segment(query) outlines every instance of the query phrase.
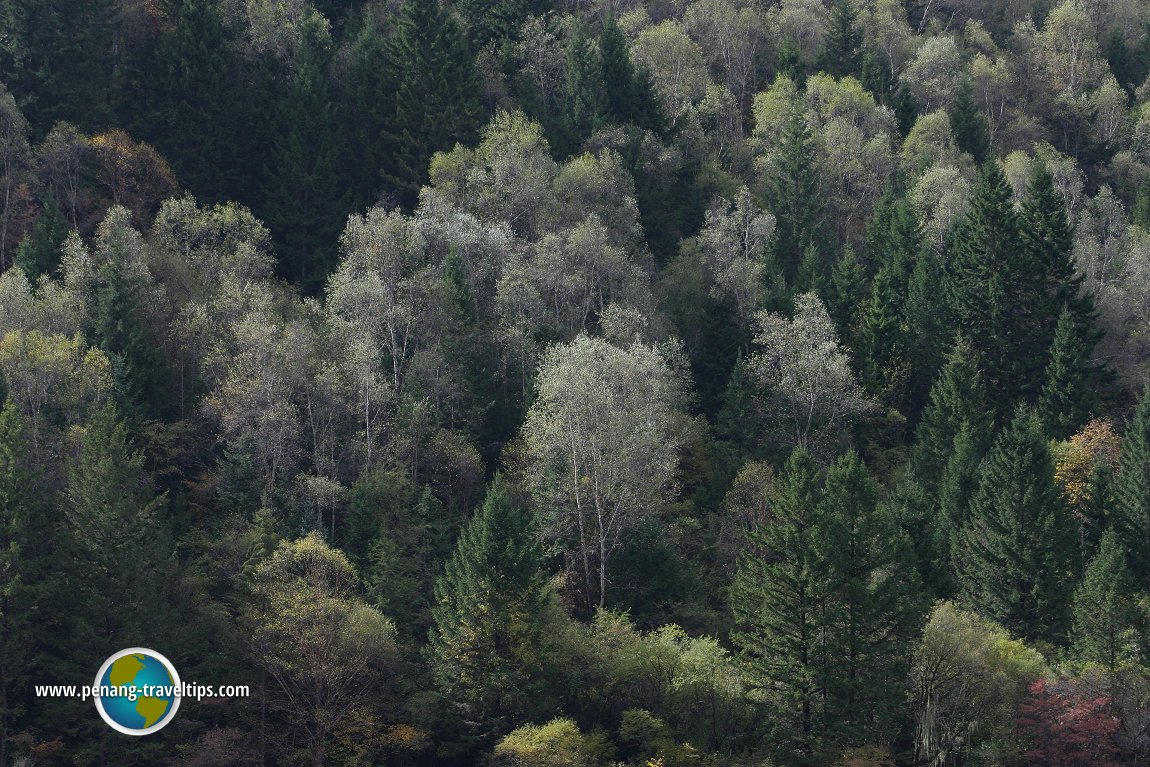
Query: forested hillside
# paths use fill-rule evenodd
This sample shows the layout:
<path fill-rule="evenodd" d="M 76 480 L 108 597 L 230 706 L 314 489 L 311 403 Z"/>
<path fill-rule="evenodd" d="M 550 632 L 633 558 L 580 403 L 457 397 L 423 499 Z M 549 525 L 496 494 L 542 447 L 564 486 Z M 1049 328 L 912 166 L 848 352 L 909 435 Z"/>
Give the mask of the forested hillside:
<path fill-rule="evenodd" d="M 1150 1 L 1109 0 L 0 0 L 0 767 L 89 766 L 690 767 L 1095 766 L 1150 765 L 1150 62 Z M 169 727 L 140 739 L 113 732 L 86 701 L 36 696 L 35 684 L 87 684 L 106 657 L 130 646 L 161 651 L 189 682 L 250 685 L 250 696 L 185 701 Z"/>

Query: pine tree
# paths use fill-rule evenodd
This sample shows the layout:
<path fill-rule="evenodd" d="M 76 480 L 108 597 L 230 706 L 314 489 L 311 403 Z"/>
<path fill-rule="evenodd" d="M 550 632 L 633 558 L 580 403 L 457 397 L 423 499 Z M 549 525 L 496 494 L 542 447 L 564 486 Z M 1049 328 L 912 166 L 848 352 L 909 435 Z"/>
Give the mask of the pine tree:
<path fill-rule="evenodd" d="M 1079 328 L 1068 308 L 1064 307 L 1058 321 L 1043 387 L 1038 400 L 1037 411 L 1049 435 L 1056 439 L 1067 439 L 1085 424 L 1097 403 L 1096 393 L 1089 379 L 1090 366 L 1086 346 L 1079 334 Z"/>
<path fill-rule="evenodd" d="M 888 742 L 897 730 L 900 714 L 897 701 L 909 663 L 910 649 L 924 608 L 909 542 L 889 511 L 878 502 L 879 489 L 860 458 L 852 450 L 837 460 L 828 472 L 817 526 L 816 553 L 824 565 L 826 592 L 821 625 L 829 643 L 826 679 L 830 712 L 837 738 L 846 743 Z"/>
<path fill-rule="evenodd" d="M 526 514 L 514 507 L 498 479 L 489 489 L 483 507 L 462 532 L 453 555 L 435 585 L 434 622 L 427 653 L 432 672 L 442 694 L 457 708 L 461 717 L 473 728 L 472 735 L 484 741 L 505 734 L 539 706 L 541 658 L 548 587 L 541 565 L 543 555 Z"/>
<path fill-rule="evenodd" d="M 1011 190 L 1002 172 L 994 162 L 986 162 L 971 197 L 970 210 L 955 231 L 945 284 L 946 299 L 958 330 L 968 336 L 973 347 L 984 359 L 995 411 L 1000 415 L 1007 415 L 1018 401 L 1037 392 L 1048 346 L 1042 343 L 1041 310 L 1043 305 L 1040 282 L 1035 280 L 1035 266 L 1022 242 L 1018 217 L 1014 211 Z"/>
<path fill-rule="evenodd" d="M 819 609 L 825 573 L 819 571 L 814 545 L 817 511 L 822 495 L 814 462 L 806 452 L 798 449 L 790 456 L 771 493 L 772 521 L 754 529 L 749 536 L 749 550 L 741 556 L 731 595 L 731 607 L 741 628 L 732 634 L 732 641 L 748 657 L 755 686 L 776 691 L 781 702 L 775 714 L 783 723 L 785 745 L 799 754 L 803 764 L 813 760 L 816 737 L 821 731 L 820 691 L 817 686 L 825 664 L 819 645 Z"/>
<path fill-rule="evenodd" d="M 1128 554 L 1131 570 L 1138 581 L 1145 584 L 1150 578 L 1150 536 L 1146 535 L 1150 527 L 1150 387 L 1147 387 L 1139 401 L 1132 421 L 1128 424 L 1124 437 L 1119 472 L 1114 484 L 1115 505 L 1113 511 L 1111 526 L 1128 548 Z"/>
<path fill-rule="evenodd" d="M 788 282 L 794 281 L 809 250 L 819 244 L 822 215 L 818 173 L 812 140 L 801 105 L 794 105 L 779 138 L 779 147 L 767 169 L 764 192 L 766 206 L 776 218 L 775 249 L 776 257 Z"/>
<path fill-rule="evenodd" d="M 1126 552 L 1116 532 L 1111 530 L 1103 534 L 1097 554 L 1088 566 L 1081 584 L 1075 592 L 1073 606 L 1072 650 L 1078 659 L 1103 665 L 1112 672 L 1136 653 L 1141 637 L 1137 636 L 1139 616 L 1135 600 L 1138 590 L 1126 563 Z"/>
<path fill-rule="evenodd" d="M 405 202 L 413 205 L 420 186 L 427 181 L 430 157 L 436 152 L 448 150 L 458 142 L 467 144 L 475 138 L 483 119 L 479 80 L 467 41 L 452 15 L 435 0 L 407 0 L 399 12 L 395 30 L 387 40 L 385 58 L 391 81 L 396 84 L 395 109 L 386 130 L 392 141 L 389 164 L 383 168 L 384 179 L 404 195 Z"/>
<path fill-rule="evenodd" d="M 1076 570 L 1077 546 L 1075 525 L 1055 486 L 1053 461 L 1040 422 L 1032 412 L 1023 407 L 1000 435 L 980 468 L 977 487 L 970 501 L 969 518 L 957 536 L 954 555 L 955 572 L 962 600 L 981 614 L 997 621 L 1016 635 L 1032 640 L 1059 642 L 1066 634 L 1072 583 Z"/>
<path fill-rule="evenodd" d="M 860 67 L 860 50 L 863 42 L 861 30 L 856 27 L 857 15 L 851 0 L 840 0 L 833 5 L 830 16 L 830 25 L 824 43 L 824 49 L 820 59 L 820 69 L 838 78 L 858 74 Z"/>
<path fill-rule="evenodd" d="M 20 245 L 15 256 L 15 262 L 24 272 L 31 284 L 35 285 L 41 275 L 53 275 L 61 262 L 61 247 L 67 236 L 68 230 L 65 220 L 54 198 L 50 196 L 45 201 L 31 233 Z"/>
<path fill-rule="evenodd" d="M 964 78 L 959 87 L 957 95 L 949 115 L 952 132 L 959 148 L 972 156 L 976 163 L 983 164 L 990 155 L 991 149 L 988 125 L 986 119 L 974 102 L 971 82 Z"/>

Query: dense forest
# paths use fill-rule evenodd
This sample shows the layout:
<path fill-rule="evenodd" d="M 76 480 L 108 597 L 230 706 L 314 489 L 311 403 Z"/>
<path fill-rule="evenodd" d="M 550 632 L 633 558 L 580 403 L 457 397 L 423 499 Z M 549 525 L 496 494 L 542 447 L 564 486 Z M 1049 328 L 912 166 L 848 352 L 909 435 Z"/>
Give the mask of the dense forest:
<path fill-rule="evenodd" d="M 1150 44 L 1146 0 L 0 0 L 0 767 L 77 766 L 702 767 L 1095 766 L 1150 765 Z M 138 645 L 163 652 L 189 681 L 250 685 L 250 696 L 185 701 L 163 732 L 135 739 L 108 729 L 88 701 L 37 697 L 35 684 L 85 684 L 111 653 Z"/>

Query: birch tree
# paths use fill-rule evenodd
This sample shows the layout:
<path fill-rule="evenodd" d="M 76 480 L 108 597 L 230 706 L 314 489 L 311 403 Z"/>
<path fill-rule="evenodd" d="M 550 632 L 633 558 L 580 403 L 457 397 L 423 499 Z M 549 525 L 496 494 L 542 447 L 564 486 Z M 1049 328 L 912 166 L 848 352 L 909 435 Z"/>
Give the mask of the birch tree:
<path fill-rule="evenodd" d="M 658 512 L 671 498 L 680 449 L 685 440 L 687 423 L 680 410 L 685 394 L 683 380 L 655 348 L 638 343 L 624 349 L 582 334 L 571 343 L 553 346 L 545 353 L 539 371 L 537 398 L 528 414 L 522 432 L 526 461 L 526 481 L 544 520 L 545 534 L 566 552 L 569 565 L 578 571 L 587 610 L 607 604 L 612 558 L 625 543 L 629 531 Z"/>

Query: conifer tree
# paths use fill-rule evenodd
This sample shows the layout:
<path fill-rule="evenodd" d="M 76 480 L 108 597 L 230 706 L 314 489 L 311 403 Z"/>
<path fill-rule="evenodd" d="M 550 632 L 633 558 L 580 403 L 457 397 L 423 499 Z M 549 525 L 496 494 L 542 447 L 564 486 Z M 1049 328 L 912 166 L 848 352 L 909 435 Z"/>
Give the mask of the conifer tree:
<path fill-rule="evenodd" d="M 819 228 L 822 220 L 821 197 L 818 189 L 819 181 L 812 138 L 801 106 L 794 105 L 782 129 L 779 139 L 779 147 L 768 166 L 765 179 L 764 196 L 767 209 L 776 217 L 775 250 L 777 259 L 788 282 L 796 278 L 809 249 L 817 245 L 820 238 Z M 815 275 L 808 275 L 808 281 Z"/>
<path fill-rule="evenodd" d="M 1037 393 L 1048 345 L 1044 344 L 1041 330 L 1042 284 L 1034 278 L 1035 266 L 1029 250 L 1023 247 L 1018 218 L 1013 207 L 1011 188 L 995 162 L 987 162 L 972 193 L 969 212 L 958 225 L 954 234 L 945 287 L 946 298 L 957 330 L 969 337 L 972 347 L 983 356 L 994 409 L 1000 415 L 1007 415 L 1019 400 Z"/>
<path fill-rule="evenodd" d="M 1025 638 L 1057 642 L 1064 638 L 1068 625 L 1071 590 L 1076 569 L 1076 527 L 1054 484 L 1054 469 L 1049 447 L 1037 416 L 1022 406 L 1009 426 L 999 435 L 979 471 L 978 484 L 971 499 L 969 517 L 957 536 L 954 555 L 955 572 L 962 600 L 983 615 L 999 622 L 1014 634 Z"/>
<path fill-rule="evenodd" d="M 102 271 L 103 283 L 98 291 L 93 324 L 93 335 L 97 344 L 112 359 L 120 386 L 119 406 L 124 412 L 150 419 L 161 418 L 169 411 L 172 399 L 168 387 L 168 370 L 163 356 L 140 317 L 143 285 L 140 279 L 131 273 L 120 248 L 113 248 L 110 261 Z"/>
<path fill-rule="evenodd" d="M 605 71 L 598 51 L 584 23 L 577 20 L 566 45 L 563 115 L 564 131 L 563 152 L 569 155 L 577 153 L 583 141 L 598 128 L 608 107 L 607 90 L 603 77 Z"/>
<path fill-rule="evenodd" d="M 748 551 L 741 556 L 731 595 L 731 605 L 740 628 L 731 638 L 748 658 L 756 687 L 777 691 L 782 699 L 776 715 L 783 723 L 786 746 L 798 752 L 806 764 L 813 759 L 816 736 L 820 733 L 822 717 L 819 683 L 825 664 L 819 648 L 819 610 L 826 574 L 820 571 L 815 546 L 817 509 L 822 497 L 816 468 L 809 454 L 800 449 L 793 452 L 771 492 L 772 520 L 750 531 Z"/>
<path fill-rule="evenodd" d="M 859 333 L 858 351 L 863 383 L 870 391 L 897 406 L 901 401 L 909 375 L 909 364 L 906 357 L 906 335 L 899 317 L 897 295 L 893 287 L 892 268 L 884 265 L 877 273 L 872 283 L 872 292 L 864 315 Z"/>
<path fill-rule="evenodd" d="M 858 74 L 860 67 L 860 51 L 862 44 L 862 31 L 856 27 L 857 15 L 851 0 L 839 0 L 833 6 L 830 16 L 830 24 L 825 41 L 820 63 L 821 69 L 837 78 Z"/>
<path fill-rule="evenodd" d="M 950 562 L 954 544 L 958 533 L 969 519 L 970 501 L 978 483 L 981 463 L 991 445 L 993 435 L 990 431 L 990 424 L 984 420 L 965 421 L 961 425 L 953 440 L 949 456 L 937 481 L 934 500 L 936 512 L 931 523 L 940 556 L 938 563 L 938 572 L 944 575 L 936 582 L 943 596 L 951 596 L 955 589 Z"/>
<path fill-rule="evenodd" d="M 497 478 L 489 489 L 482 508 L 462 532 L 453 555 L 435 585 L 434 624 L 427 656 L 440 691 L 458 710 L 460 716 L 473 727 L 472 736 L 485 739 L 505 734 L 538 706 L 539 678 L 548 586 L 541 568 L 542 553 L 527 515 L 514 506 Z"/>
<path fill-rule="evenodd" d="M 1112 672 L 1135 653 L 1141 637 L 1137 636 L 1139 617 L 1135 600 L 1137 589 L 1126 563 L 1126 553 L 1115 531 L 1111 530 L 1103 534 L 1098 551 L 1086 570 L 1084 578 L 1075 593 L 1073 605 L 1072 649 L 1077 659 L 1100 664 Z"/>
<path fill-rule="evenodd" d="M 956 143 L 960 149 L 970 154 L 978 164 L 984 163 L 990 155 L 991 147 L 988 127 L 986 119 L 974 102 L 971 84 L 967 78 L 962 80 L 949 116 L 952 131 Z"/>
<path fill-rule="evenodd" d="M 621 123 L 631 123 L 657 133 L 662 133 L 664 126 L 660 105 L 653 89 L 648 71 L 636 68 L 631 61 L 625 37 L 613 15 L 609 15 L 600 34 L 598 43 L 602 82 L 604 86 L 604 114 L 608 119 Z"/>
<path fill-rule="evenodd" d="M 1119 534 L 1119 538 L 1128 548 L 1128 555 L 1131 569 L 1138 581 L 1145 584 L 1150 578 L 1150 536 L 1146 535 L 1150 527 L 1150 386 L 1140 398 L 1132 420 L 1128 425 L 1124 437 L 1118 475 L 1114 484 L 1115 505 L 1110 526 Z"/>
<path fill-rule="evenodd" d="M 1143 182 L 1138 188 L 1136 193 L 1135 200 L 1132 211 L 1132 223 L 1140 227 L 1145 230 L 1150 230 L 1150 182 Z"/>
<path fill-rule="evenodd" d="M 911 375 L 908 387 L 908 402 L 906 414 L 912 420 L 924 408 L 933 382 L 942 364 L 948 340 L 946 335 L 948 323 L 944 307 L 940 307 L 940 297 L 943 287 L 943 271 L 940 259 L 925 245 L 919 254 L 912 270 L 903 307 L 904 320 L 909 333 L 909 355 L 911 366 Z"/>
<path fill-rule="evenodd" d="M 301 284 L 305 292 L 315 292 L 321 288 L 335 262 L 337 240 L 349 210 L 348 186 L 340 179 L 340 150 L 335 129 L 335 111 L 326 76 L 330 53 L 325 31 L 314 18 L 304 24 L 300 48 L 287 90 L 282 99 L 279 119 L 280 129 L 263 191 L 264 218 L 277 239 L 281 274 Z"/>
<path fill-rule="evenodd" d="M 865 274 L 853 249 L 847 246 L 833 268 L 825 302 L 828 312 L 834 321 L 841 337 L 850 345 L 858 329 L 859 316 L 863 307 L 865 286 Z"/>
<path fill-rule="evenodd" d="M 893 737 L 900 716 L 896 702 L 908 666 L 911 646 L 924 607 L 909 542 L 886 507 L 878 503 L 879 488 L 856 453 L 852 451 L 839 458 L 828 472 L 817 526 L 816 553 L 824 565 L 826 592 L 821 625 L 830 643 L 825 676 L 836 737 L 847 742 L 887 742 Z"/>
<path fill-rule="evenodd" d="M 435 152 L 448 150 L 458 142 L 467 144 L 475 138 L 483 118 L 479 81 L 467 40 L 452 15 L 435 0 L 407 0 L 399 12 L 395 30 L 387 41 L 385 56 L 391 79 L 396 85 L 395 106 L 387 130 L 392 142 L 391 163 L 384 167 L 384 179 L 404 195 L 405 203 L 414 204 L 418 189 L 427 179 L 430 158 Z"/>
<path fill-rule="evenodd" d="M 982 433 L 989 433 L 993 422 L 987 408 L 989 399 L 981 369 L 981 358 L 964 336 L 958 335 L 955 340 L 944 367 L 931 391 L 929 401 L 916 432 L 916 444 L 912 453 L 911 464 L 916 475 L 928 488 L 936 488 L 954 447 L 955 441 L 964 424 L 970 424 Z"/>
<path fill-rule="evenodd" d="M 35 285 L 41 275 L 52 275 L 58 267 L 61 259 L 61 247 L 67 236 L 68 230 L 65 220 L 54 198 L 50 196 L 45 201 L 31 233 L 20 245 L 15 256 L 15 262 L 24 272 L 31 284 Z"/>
<path fill-rule="evenodd" d="M 1089 378 L 1090 367 L 1087 350 L 1079 333 L 1079 329 L 1068 307 L 1064 307 L 1058 321 L 1044 384 L 1038 400 L 1037 411 L 1050 437 L 1057 439 L 1067 439 L 1085 424 L 1097 402 L 1097 396 Z"/>

